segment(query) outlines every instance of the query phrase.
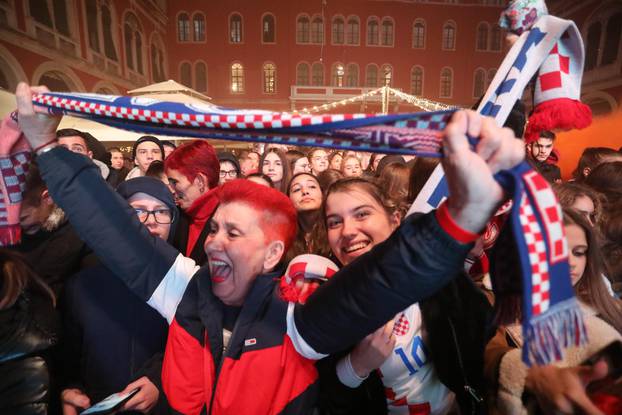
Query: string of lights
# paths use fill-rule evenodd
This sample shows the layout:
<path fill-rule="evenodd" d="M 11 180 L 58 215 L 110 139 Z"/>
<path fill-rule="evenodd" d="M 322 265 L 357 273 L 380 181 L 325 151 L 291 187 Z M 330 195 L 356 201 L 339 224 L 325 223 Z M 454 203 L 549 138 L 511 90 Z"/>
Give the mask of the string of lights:
<path fill-rule="evenodd" d="M 392 94 L 398 99 L 418 107 L 428 112 L 451 109 L 456 107 L 433 101 L 417 96 L 408 94 L 387 86 L 369 91 L 366 93 L 345 99 L 307 108 L 303 108 L 299 111 L 295 109 L 294 113 L 305 113 L 305 114 L 322 112 L 342 106 L 362 101 L 370 97 L 378 95 L 382 96 L 384 91 L 387 95 Z"/>

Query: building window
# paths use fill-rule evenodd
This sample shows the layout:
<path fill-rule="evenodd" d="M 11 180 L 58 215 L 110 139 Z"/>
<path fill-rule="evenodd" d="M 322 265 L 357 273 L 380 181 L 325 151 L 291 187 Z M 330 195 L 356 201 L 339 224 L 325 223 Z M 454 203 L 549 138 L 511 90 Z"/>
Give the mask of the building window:
<path fill-rule="evenodd" d="M 312 75 L 311 84 L 314 86 L 323 86 L 324 84 L 324 71 L 323 64 L 321 63 L 317 63 L 317 62 L 312 65 Z"/>
<path fill-rule="evenodd" d="M 391 65 L 384 65 L 382 68 L 382 85 L 385 86 L 391 86 L 393 79 L 393 69 Z"/>
<path fill-rule="evenodd" d="M 117 62 L 118 58 L 116 47 L 112 36 L 114 22 L 111 16 L 110 8 L 103 2 L 90 1 L 86 3 L 87 26 L 88 36 L 88 42 L 91 49 L 98 53 L 102 53 L 110 60 Z"/>
<path fill-rule="evenodd" d="M 449 98 L 452 96 L 453 80 L 453 73 L 451 69 L 446 67 L 442 69 L 441 73 L 440 86 L 440 97 L 445 98 Z"/>
<path fill-rule="evenodd" d="M 373 64 L 368 64 L 366 68 L 366 78 L 365 85 L 368 87 L 372 88 L 376 88 L 378 85 L 378 69 L 377 65 Z"/>
<path fill-rule="evenodd" d="M 359 21 L 357 17 L 349 17 L 347 22 L 346 31 L 346 43 L 349 45 L 359 45 Z"/>
<path fill-rule="evenodd" d="M 482 21 L 477 27 L 477 31 L 476 50 L 480 51 L 484 51 L 488 50 L 488 41 L 489 35 L 488 24 Z"/>
<path fill-rule="evenodd" d="M 297 20 L 297 30 L 296 35 L 297 43 L 309 43 L 310 39 L 310 19 L 306 16 L 300 16 Z"/>
<path fill-rule="evenodd" d="M 368 21 L 367 26 L 367 44 L 370 45 L 378 45 L 379 43 L 379 28 L 378 21 L 376 18 L 372 18 Z"/>
<path fill-rule="evenodd" d="M 296 84 L 302 86 L 308 86 L 309 84 L 309 64 L 305 63 L 300 63 L 297 65 L 296 72 Z"/>
<path fill-rule="evenodd" d="M 266 14 L 262 19 L 262 43 L 275 43 L 275 17 L 271 14 Z"/>
<path fill-rule="evenodd" d="M 497 70 L 493 68 L 494 69 L 489 69 L 488 74 L 487 72 L 486 86 L 486 90 L 488 87 L 492 82 L 496 74 Z"/>
<path fill-rule="evenodd" d="M 37 1 L 31 0 L 29 3 L 29 10 L 30 14 L 35 21 L 40 24 L 47 27 L 52 30 L 65 36 L 70 37 L 71 33 L 69 28 L 68 15 L 66 0 L 41 0 Z"/>
<path fill-rule="evenodd" d="M 178 34 L 178 42 L 186 42 L 190 40 L 190 23 L 188 14 L 183 13 L 178 16 L 177 22 Z"/>
<path fill-rule="evenodd" d="M 442 40 L 442 50 L 455 50 L 455 45 L 456 27 L 453 22 L 446 22 L 443 27 Z"/>
<path fill-rule="evenodd" d="M 60 92 L 68 92 L 73 90 L 69 85 L 66 78 L 61 72 L 55 71 L 49 71 L 44 73 L 36 84 L 39 85 L 44 85 L 48 87 L 51 91 Z"/>
<path fill-rule="evenodd" d="M 598 61 L 598 57 L 601 35 L 602 27 L 600 22 L 594 22 L 589 28 L 587 34 L 586 56 L 585 61 L 585 70 L 590 70 L 596 68 Z"/>
<path fill-rule="evenodd" d="M 194 88 L 199 92 L 207 92 L 207 65 L 203 62 L 195 62 L 195 84 Z"/>
<path fill-rule="evenodd" d="M 144 74 L 143 61 L 143 42 L 138 21 L 135 15 L 129 12 L 126 16 L 124 26 L 124 39 L 126 63 L 129 69 L 133 70 L 141 74 Z"/>
<path fill-rule="evenodd" d="M 234 13 L 236 14 L 231 15 L 229 21 L 230 43 L 242 43 L 243 39 L 243 33 L 242 18 L 240 14 Z"/>
<path fill-rule="evenodd" d="M 474 74 L 473 93 L 473 97 L 477 98 L 481 97 L 485 92 L 486 75 L 486 71 L 480 68 L 475 70 Z"/>
<path fill-rule="evenodd" d="M 333 18 L 332 27 L 332 44 L 344 44 L 344 37 L 345 26 L 343 18 L 339 17 Z"/>
<path fill-rule="evenodd" d="M 345 69 L 342 63 L 335 63 L 334 65 L 333 63 L 331 74 L 332 72 L 332 85 L 336 87 L 343 87 L 344 85 L 344 81 Z"/>
<path fill-rule="evenodd" d="M 244 70 L 242 64 L 238 63 L 231 64 L 231 92 L 236 93 L 244 93 Z"/>
<path fill-rule="evenodd" d="M 318 44 L 322 44 L 324 39 L 323 40 L 324 30 L 323 19 L 320 17 L 316 17 L 312 20 L 311 27 L 311 43 Z"/>
<path fill-rule="evenodd" d="M 622 33 L 622 13 L 617 13 L 609 18 L 606 27 L 605 39 L 601 63 L 601 65 L 607 65 L 616 62 L 618 55 L 621 35 Z"/>
<path fill-rule="evenodd" d="M 191 89 L 193 85 L 192 80 L 192 73 L 191 64 L 187 62 L 185 62 L 180 65 L 180 78 L 181 84 Z"/>
<path fill-rule="evenodd" d="M 492 51 L 497 51 L 495 52 L 501 51 L 502 36 L 501 35 L 501 29 L 498 25 L 494 25 L 491 31 L 491 38 L 490 47 Z"/>
<path fill-rule="evenodd" d="M 419 20 L 414 23 L 413 28 L 413 48 L 418 49 L 423 49 L 425 46 L 425 40 L 426 30 L 425 21 Z"/>
<path fill-rule="evenodd" d="M 193 17 L 193 41 L 200 42 L 205 41 L 205 16 L 201 13 L 195 13 Z"/>
<path fill-rule="evenodd" d="M 381 46 L 393 46 L 394 38 L 394 25 L 392 20 L 386 18 L 382 20 L 381 29 Z"/>
<path fill-rule="evenodd" d="M 267 63 L 263 65 L 263 92 L 267 94 L 271 94 L 276 92 L 276 66 L 272 63 Z"/>
<path fill-rule="evenodd" d="M 358 87 L 359 81 L 359 70 L 358 65 L 354 64 L 348 64 L 346 70 L 346 86 L 349 87 Z"/>
<path fill-rule="evenodd" d="M 411 94 L 416 95 L 423 95 L 423 74 L 424 76 L 423 68 L 419 66 L 414 66 L 411 70 Z"/>
<path fill-rule="evenodd" d="M 152 42 L 150 51 L 151 59 L 152 80 L 155 82 L 161 82 L 166 80 L 166 77 L 164 69 L 165 68 L 164 57 L 164 49 L 162 41 L 159 37 L 155 37 Z"/>

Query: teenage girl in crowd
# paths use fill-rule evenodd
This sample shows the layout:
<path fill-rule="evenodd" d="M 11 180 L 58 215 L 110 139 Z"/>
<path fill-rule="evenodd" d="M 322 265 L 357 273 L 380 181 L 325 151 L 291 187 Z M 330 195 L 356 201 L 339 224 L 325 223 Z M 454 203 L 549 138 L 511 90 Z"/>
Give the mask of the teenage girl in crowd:
<path fill-rule="evenodd" d="M 269 177 L 272 181 L 275 189 L 287 194 L 287 186 L 291 177 L 291 172 L 290 165 L 285 154 L 281 149 L 271 148 L 263 154 L 260 160 L 260 164 L 261 172 Z"/>
<path fill-rule="evenodd" d="M 446 414 L 452 407 L 455 400 L 465 413 L 482 413 L 483 407 L 480 402 L 483 382 L 483 351 L 488 338 L 486 334 L 490 308 L 486 299 L 472 284 L 465 275 L 458 277 L 433 297 L 407 308 L 374 333 L 368 336 L 335 364 L 337 358 L 320 363 L 323 410 L 331 414 L 380 413 L 405 413 L 417 409 L 429 414 Z M 387 239 L 399 225 L 403 212 L 395 202 L 387 197 L 377 185 L 360 178 L 339 180 L 330 186 L 326 193 L 323 211 L 327 229 L 328 243 L 335 258 L 344 266 L 349 264 Z"/>

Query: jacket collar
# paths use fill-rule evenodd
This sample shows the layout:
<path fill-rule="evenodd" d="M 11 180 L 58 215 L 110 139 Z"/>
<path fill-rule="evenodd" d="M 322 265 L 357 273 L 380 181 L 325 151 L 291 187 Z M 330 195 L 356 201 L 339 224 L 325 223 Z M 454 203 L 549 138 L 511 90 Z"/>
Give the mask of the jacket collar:
<path fill-rule="evenodd" d="M 193 222 L 206 222 L 210 218 L 217 206 L 219 202 L 217 189 L 219 187 L 215 187 L 204 194 L 194 201 L 190 208 L 186 212 L 187 215 L 191 217 Z"/>

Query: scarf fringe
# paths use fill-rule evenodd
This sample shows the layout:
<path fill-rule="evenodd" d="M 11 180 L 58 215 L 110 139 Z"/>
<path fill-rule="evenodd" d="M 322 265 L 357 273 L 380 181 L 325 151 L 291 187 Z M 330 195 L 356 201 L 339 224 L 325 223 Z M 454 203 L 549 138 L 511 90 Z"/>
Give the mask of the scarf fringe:
<path fill-rule="evenodd" d="M 529 367 L 534 363 L 541 366 L 563 359 L 563 349 L 572 346 L 581 346 L 587 343 L 587 335 L 578 301 L 574 297 L 554 305 L 545 313 L 524 322 L 523 331 L 527 347 L 523 347 L 523 360 Z"/>

